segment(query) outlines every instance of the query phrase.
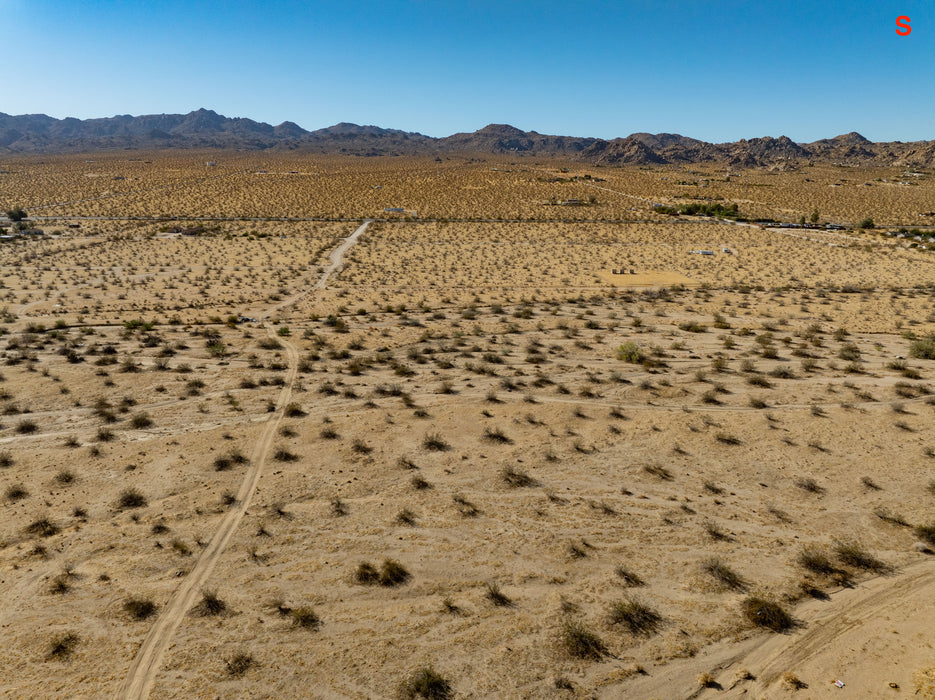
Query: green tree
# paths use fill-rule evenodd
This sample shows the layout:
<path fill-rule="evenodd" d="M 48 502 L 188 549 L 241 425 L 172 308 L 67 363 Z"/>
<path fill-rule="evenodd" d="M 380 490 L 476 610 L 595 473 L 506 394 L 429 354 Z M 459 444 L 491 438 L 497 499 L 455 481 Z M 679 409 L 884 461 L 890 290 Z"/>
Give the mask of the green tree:
<path fill-rule="evenodd" d="M 873 229 L 875 226 L 873 219 L 868 217 L 858 223 L 857 227 L 861 229 Z"/>
<path fill-rule="evenodd" d="M 811 215 L 810 220 L 811 224 L 817 224 L 819 220 L 819 212 L 817 208 L 815 208 Z"/>
<path fill-rule="evenodd" d="M 10 221 L 15 222 L 19 222 L 28 216 L 27 212 L 21 207 L 17 206 L 6 211 L 6 215 Z"/>

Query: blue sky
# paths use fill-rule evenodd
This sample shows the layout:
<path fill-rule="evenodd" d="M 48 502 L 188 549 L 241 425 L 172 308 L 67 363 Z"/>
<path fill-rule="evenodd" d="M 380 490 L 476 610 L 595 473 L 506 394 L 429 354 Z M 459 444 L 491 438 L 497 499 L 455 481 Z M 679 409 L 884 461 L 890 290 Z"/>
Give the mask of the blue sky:
<path fill-rule="evenodd" d="M 928 0 L 825 2 L 605 2 L 488 0 L 343 2 L 155 0 L 0 0 L 0 19 L 5 30 L 0 72 L 0 113 L 87 117 L 185 112 L 202 107 L 275 124 L 288 119 L 309 130 L 347 121 L 443 136 L 500 122 L 544 133 L 610 138 L 640 131 L 678 133 L 715 142 L 782 134 L 803 142 L 856 130 L 873 140 L 935 139 L 935 2 Z M 911 17 L 912 34 L 896 35 L 896 17 Z"/>

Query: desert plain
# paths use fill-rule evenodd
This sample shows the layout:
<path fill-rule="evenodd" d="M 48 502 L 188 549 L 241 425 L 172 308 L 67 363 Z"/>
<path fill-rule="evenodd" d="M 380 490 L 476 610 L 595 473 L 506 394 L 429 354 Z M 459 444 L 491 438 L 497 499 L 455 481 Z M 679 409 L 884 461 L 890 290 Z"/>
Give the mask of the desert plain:
<path fill-rule="evenodd" d="M 1 208 L 21 206 L 43 234 L 4 239 L 0 249 L 0 690 L 6 697 L 493 698 L 935 698 L 935 253 L 926 249 L 935 184 L 932 171 L 823 165 L 780 171 L 701 167 L 609 167 L 478 155 L 374 158 L 177 151 L 7 157 L 0 165 Z M 843 228 L 792 229 L 660 212 L 698 200 L 736 204 L 745 218 L 794 223 L 804 218 Z"/>

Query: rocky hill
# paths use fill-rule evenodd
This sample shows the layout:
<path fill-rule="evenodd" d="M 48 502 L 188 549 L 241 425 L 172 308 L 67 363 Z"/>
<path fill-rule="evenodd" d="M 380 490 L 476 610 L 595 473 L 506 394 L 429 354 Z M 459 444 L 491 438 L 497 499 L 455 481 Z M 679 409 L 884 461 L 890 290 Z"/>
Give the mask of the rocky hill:
<path fill-rule="evenodd" d="M 276 126 L 243 118 L 229 118 L 204 108 L 187 114 L 129 115 L 83 120 L 73 118 L 57 119 L 44 115 L 11 116 L 0 112 L 0 154 L 88 152 L 107 149 L 213 148 L 251 150 L 273 149 L 366 156 L 459 153 L 482 153 L 574 158 L 585 162 L 612 165 L 649 165 L 714 163 L 753 168 L 786 168 L 809 162 L 935 167 L 935 141 L 873 143 L 855 132 L 809 143 L 797 143 L 785 136 L 745 139 L 735 142 L 714 144 L 675 134 L 638 133 L 610 140 L 527 132 L 505 124 L 491 124 L 473 132 L 435 138 L 412 132 L 345 123 L 309 132 L 289 120 Z"/>

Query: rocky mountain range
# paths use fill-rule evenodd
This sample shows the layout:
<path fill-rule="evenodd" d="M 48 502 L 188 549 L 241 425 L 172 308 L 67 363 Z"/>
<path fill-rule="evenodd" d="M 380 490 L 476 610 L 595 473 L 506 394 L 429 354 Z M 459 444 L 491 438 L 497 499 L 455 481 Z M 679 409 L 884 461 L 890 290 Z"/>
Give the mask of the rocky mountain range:
<path fill-rule="evenodd" d="M 244 118 L 229 118 L 204 108 L 187 114 L 129 115 L 83 120 L 73 118 L 57 119 L 44 115 L 11 116 L 0 112 L 0 154 L 79 153 L 113 149 L 217 148 L 221 149 L 295 151 L 365 156 L 476 153 L 561 157 L 605 165 L 648 165 L 716 163 L 739 167 L 785 168 L 811 162 L 928 167 L 935 167 L 935 141 L 873 143 L 855 132 L 809 143 L 797 143 L 785 136 L 760 138 L 715 144 L 675 134 L 636 133 L 624 138 L 604 139 L 540 134 L 534 131 L 526 132 L 508 125 L 491 124 L 477 131 L 436 138 L 411 132 L 345 123 L 309 132 L 291 121 L 274 126 Z"/>

